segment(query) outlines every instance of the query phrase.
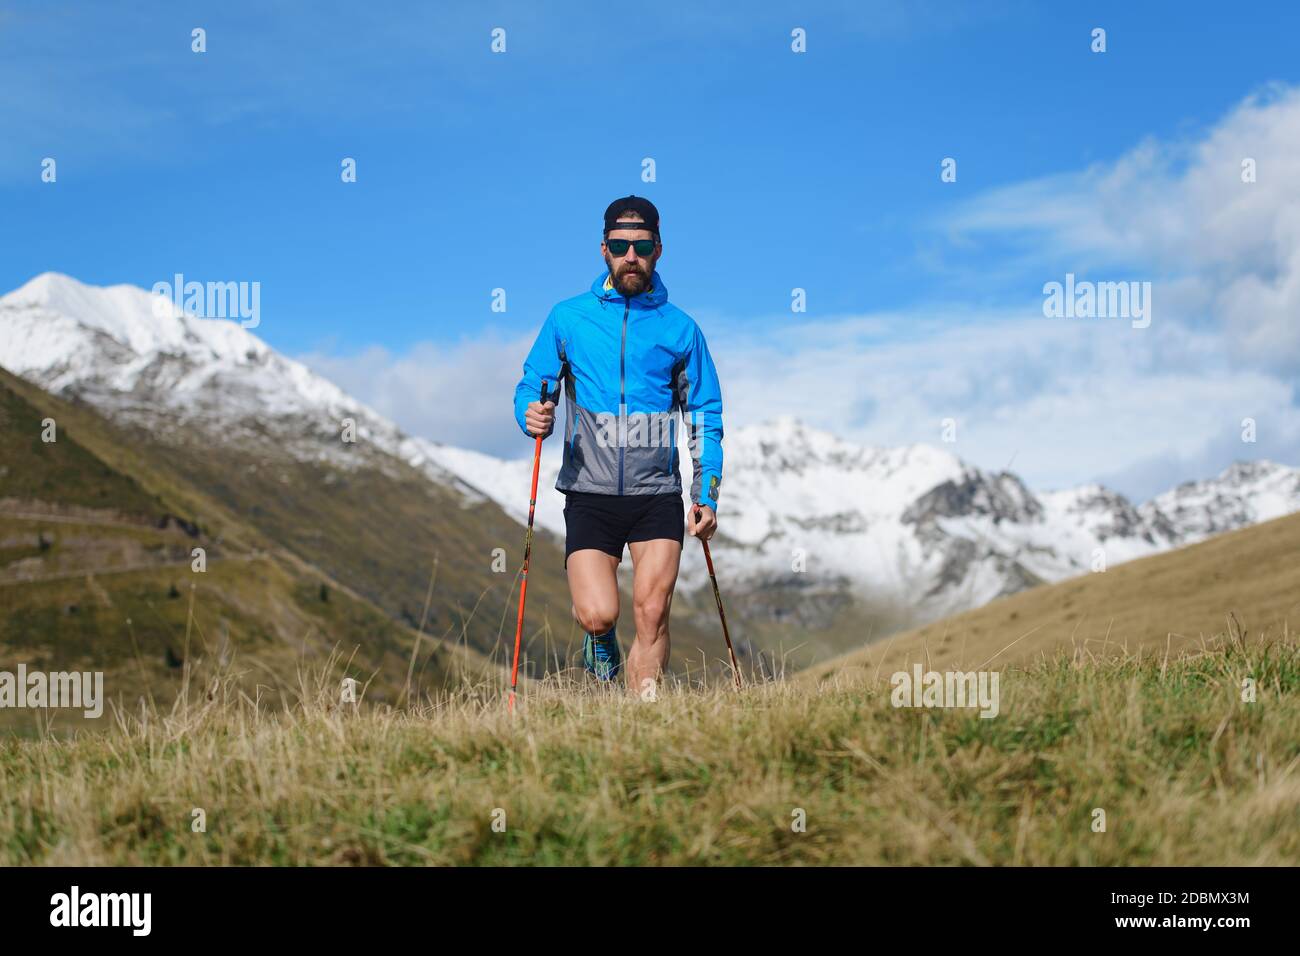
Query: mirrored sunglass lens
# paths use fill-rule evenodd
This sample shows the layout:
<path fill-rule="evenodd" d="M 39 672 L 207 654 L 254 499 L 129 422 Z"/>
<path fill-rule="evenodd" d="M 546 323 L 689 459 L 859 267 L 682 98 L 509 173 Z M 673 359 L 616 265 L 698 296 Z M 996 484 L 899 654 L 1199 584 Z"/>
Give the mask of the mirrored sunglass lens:
<path fill-rule="evenodd" d="M 644 240 L 608 239 L 606 244 L 611 254 L 618 256 L 626 255 L 629 246 L 634 247 L 637 255 L 643 258 L 649 257 L 654 251 L 656 242 L 652 239 Z"/>

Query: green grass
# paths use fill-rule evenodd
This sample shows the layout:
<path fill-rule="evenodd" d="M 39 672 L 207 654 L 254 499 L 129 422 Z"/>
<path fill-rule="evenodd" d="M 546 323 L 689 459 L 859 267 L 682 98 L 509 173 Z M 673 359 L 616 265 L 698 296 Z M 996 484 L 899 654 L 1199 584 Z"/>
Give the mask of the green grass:
<path fill-rule="evenodd" d="M 506 713 L 500 685 L 479 684 L 409 710 L 363 701 L 355 711 L 335 703 L 337 670 L 303 684 L 293 705 L 271 714 L 226 689 L 211 700 L 197 694 L 171 711 L 119 716 L 109 733 L 0 743 L 0 864 L 589 864 L 816 864 L 1235 865 L 1300 863 L 1300 648 L 1292 641 L 1217 642 L 1186 658 L 1065 656 L 1002 670 L 1000 716 L 983 720 L 970 711 L 893 708 L 887 683 L 855 678 L 702 688 L 669 687 L 652 703 L 555 677 L 531 686 L 513 717 Z M 199 806 L 207 813 L 206 833 L 191 832 L 191 810 Z M 1241 701 L 1246 676 L 1257 681 L 1257 701 Z M 1092 831 L 1095 807 L 1106 810 L 1106 832 Z M 791 828 L 796 809 L 806 813 L 806 833 Z M 505 832 L 492 828 L 497 809 L 505 811 Z"/>
<path fill-rule="evenodd" d="M 12 671 L 19 660 L 33 670 L 103 671 L 108 698 L 129 710 L 144 700 L 160 707 L 170 706 L 182 689 L 185 662 L 208 680 L 220 673 L 241 693 L 277 700 L 294 700 L 295 674 L 300 667 L 319 668 L 336 652 L 347 657 L 346 674 L 368 685 L 373 700 L 392 703 L 403 695 L 409 670 L 414 694 L 440 690 L 492 665 L 427 633 L 415 649 L 416 632 L 343 589 L 292 564 L 265 556 L 212 560 L 204 574 L 192 574 L 188 565 L 99 575 L 0 586 L 0 646 L 7 650 L 0 668 Z M 0 709 L 0 728 L 31 734 L 36 725 L 32 712 Z M 91 726 L 71 714 L 59 713 L 55 723 L 60 732 Z"/>
<path fill-rule="evenodd" d="M 110 509 L 119 513 L 144 516 L 159 516 L 164 510 L 158 499 L 150 495 L 132 478 L 122 474 L 97 457 L 79 441 L 81 421 L 40 411 L 9 387 L 10 378 L 0 377 L 0 467 L 0 499 L 56 501 L 62 505 L 98 509 Z M 43 421 L 54 420 L 53 441 L 42 440 L 46 431 Z"/>

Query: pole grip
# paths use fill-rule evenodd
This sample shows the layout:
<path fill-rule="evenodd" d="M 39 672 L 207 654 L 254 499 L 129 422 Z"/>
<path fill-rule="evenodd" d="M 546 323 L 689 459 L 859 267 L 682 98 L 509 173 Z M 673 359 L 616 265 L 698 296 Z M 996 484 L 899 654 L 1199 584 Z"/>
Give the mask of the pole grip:
<path fill-rule="evenodd" d="M 542 378 L 540 384 L 540 402 L 543 406 L 549 399 L 547 386 L 548 382 L 546 378 Z M 559 388 L 557 383 L 555 400 L 558 402 L 559 394 Z M 546 436 L 541 435 L 536 436 L 539 443 L 538 447 L 540 450 L 540 440 Z"/>

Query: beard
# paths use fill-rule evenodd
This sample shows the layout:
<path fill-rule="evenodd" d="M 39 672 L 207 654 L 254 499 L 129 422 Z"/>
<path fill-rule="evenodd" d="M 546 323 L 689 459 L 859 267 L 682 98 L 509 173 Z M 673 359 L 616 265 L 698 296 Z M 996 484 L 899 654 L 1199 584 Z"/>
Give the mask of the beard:
<path fill-rule="evenodd" d="M 616 270 L 611 270 L 615 287 L 622 293 L 626 295 L 634 295 L 642 291 L 649 285 L 649 275 L 645 266 L 639 264 L 631 267 L 619 263 Z"/>

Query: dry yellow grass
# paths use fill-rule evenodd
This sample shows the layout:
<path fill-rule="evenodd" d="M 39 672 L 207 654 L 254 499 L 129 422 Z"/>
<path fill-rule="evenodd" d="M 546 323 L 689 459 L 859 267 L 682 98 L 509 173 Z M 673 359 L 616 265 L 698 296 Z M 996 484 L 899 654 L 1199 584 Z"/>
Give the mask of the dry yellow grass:
<path fill-rule="evenodd" d="M 353 708 L 337 702 L 342 660 L 268 700 L 251 701 L 230 674 L 190 673 L 175 705 L 116 712 L 106 732 L 0 739 L 0 864 L 508 864 L 691 864 L 1262 865 L 1300 863 L 1300 647 L 1289 635 L 1296 604 L 1300 515 L 1081 579 L 1041 588 L 875 646 L 810 677 L 733 689 L 724 675 L 710 686 L 669 685 L 653 703 L 613 693 L 563 673 L 525 686 L 515 715 L 505 712 L 503 677 L 495 672 L 416 706 L 393 708 L 371 697 Z M 985 720 L 972 710 L 894 707 L 887 675 L 913 660 L 936 668 L 1000 670 L 999 715 Z M 207 827 L 195 831 L 192 811 L 202 808 Z M 1246 626 L 1221 624 L 1230 613 Z"/>
<path fill-rule="evenodd" d="M 514 717 L 506 713 L 501 686 L 482 684 L 412 709 L 337 704 L 336 671 L 302 687 L 298 703 L 269 714 L 226 686 L 210 700 L 202 692 L 173 710 L 118 714 L 113 731 L 68 739 L 0 740 L 0 864 L 1031 864 L 1293 864 L 1300 861 L 1300 649 L 1292 642 L 1213 640 L 1201 653 L 1166 662 L 1158 654 L 1099 660 L 1063 656 L 1002 671 L 1000 715 L 984 720 L 971 711 L 895 708 L 880 683 L 858 674 L 823 682 L 668 689 L 653 703 L 555 678 L 529 686 Z M 1258 684 L 1254 703 L 1241 699 L 1245 677 Z M 205 832 L 192 829 L 195 807 L 206 813 Z M 1106 832 L 1092 829 L 1097 808 L 1106 811 Z"/>

